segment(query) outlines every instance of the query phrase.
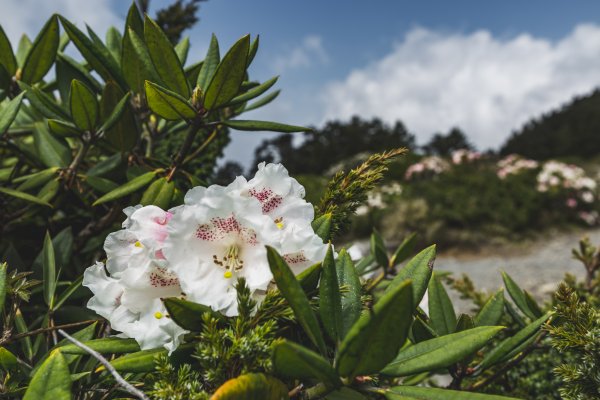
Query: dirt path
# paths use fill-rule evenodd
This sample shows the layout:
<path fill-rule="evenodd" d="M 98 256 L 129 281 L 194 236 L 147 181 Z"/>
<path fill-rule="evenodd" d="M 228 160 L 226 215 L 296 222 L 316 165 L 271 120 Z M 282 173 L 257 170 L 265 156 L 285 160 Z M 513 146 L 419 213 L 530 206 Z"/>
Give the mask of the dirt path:
<path fill-rule="evenodd" d="M 435 264 L 436 269 L 451 271 L 457 277 L 464 273 L 468 274 L 478 287 L 491 291 L 496 290 L 502 286 L 501 270 L 506 271 L 523 288 L 531 292 L 535 297 L 543 299 L 556 288 L 557 283 L 561 281 L 566 272 L 572 274 L 579 278 L 583 278 L 583 268 L 577 261 L 572 258 L 571 249 L 578 246 L 578 241 L 584 236 L 588 236 L 594 245 L 600 243 L 600 229 L 595 229 L 553 234 L 545 238 L 530 242 L 505 246 L 496 249 L 490 248 L 479 254 L 444 254 L 443 249 Z"/>

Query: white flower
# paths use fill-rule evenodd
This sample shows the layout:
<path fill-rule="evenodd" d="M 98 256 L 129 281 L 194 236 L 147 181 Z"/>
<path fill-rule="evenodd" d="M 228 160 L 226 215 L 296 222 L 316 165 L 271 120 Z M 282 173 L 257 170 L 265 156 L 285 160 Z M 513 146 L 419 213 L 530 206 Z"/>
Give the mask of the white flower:
<path fill-rule="evenodd" d="M 245 278 L 248 287 L 255 299 L 260 300 L 260 294 L 267 290 L 272 278 L 266 255 L 265 245 L 271 246 L 281 253 L 296 273 L 323 259 L 326 251 L 326 246 L 314 233 L 310 224 L 305 223 L 296 211 L 303 207 L 296 207 L 291 199 L 289 208 L 283 207 L 286 201 L 276 202 L 280 205 L 268 211 L 281 210 L 282 214 L 265 212 L 265 203 L 252 196 L 245 195 L 247 187 L 243 178 L 239 178 L 227 187 L 214 185 L 207 188 L 199 187 L 193 189 L 185 196 L 185 204 L 177 208 L 168 227 L 169 233 L 164 245 L 164 254 L 171 268 L 179 277 L 183 291 L 189 300 L 206 305 L 229 316 L 237 315 L 237 306 L 235 285 L 239 277 Z M 265 186 L 278 196 L 285 196 L 285 188 L 275 186 Z M 282 216 L 286 225 L 286 218 L 300 223 L 292 223 L 282 228 L 276 221 Z M 294 190 L 291 184 L 287 190 Z"/>
<path fill-rule="evenodd" d="M 149 349 L 163 346 L 172 352 L 177 347 L 186 331 L 181 328 L 168 318 L 166 310 L 160 298 L 182 296 L 178 278 L 169 269 L 161 248 L 168 233 L 166 226 L 173 215 L 154 206 L 126 208 L 127 219 L 123 225 L 124 229 L 109 235 L 105 242 L 105 250 L 107 254 L 106 268 L 110 276 L 105 272 L 103 264 L 97 263 L 85 271 L 83 285 L 88 287 L 94 294 L 88 303 L 88 307 L 109 320 L 112 328 L 137 341 L 142 349 Z"/>

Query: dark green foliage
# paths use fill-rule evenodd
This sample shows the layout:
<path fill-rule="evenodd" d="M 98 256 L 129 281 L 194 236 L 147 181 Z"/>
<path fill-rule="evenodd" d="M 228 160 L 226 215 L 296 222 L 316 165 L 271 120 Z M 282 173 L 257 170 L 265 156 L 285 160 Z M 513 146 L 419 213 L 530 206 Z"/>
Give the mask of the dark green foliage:
<path fill-rule="evenodd" d="M 288 134 L 281 135 L 273 139 L 265 140 L 255 151 L 255 160 L 253 168 L 260 162 L 285 162 L 286 168 L 293 174 L 313 174 L 320 175 L 343 162 L 357 163 L 352 159 L 356 156 L 402 147 L 414 148 L 414 136 L 407 132 L 402 123 L 398 122 L 392 127 L 387 125 L 377 118 L 367 121 L 357 116 L 346 122 L 336 121 L 328 122 L 323 128 L 304 133 L 304 138 L 299 146 L 294 146 L 292 136 Z"/>
<path fill-rule="evenodd" d="M 598 309 L 587 303 L 581 301 L 575 291 L 562 283 L 556 294 L 556 299 L 558 303 L 555 308 L 557 321 L 548 327 L 552 345 L 561 353 L 568 351 L 573 355 L 571 360 L 555 368 L 555 373 L 563 381 L 559 391 L 562 397 L 567 400 L 588 400 L 600 398 L 600 313 Z"/>
<path fill-rule="evenodd" d="M 156 373 L 152 374 L 151 381 L 147 384 L 152 388 L 148 392 L 152 399 L 161 400 L 208 400 L 210 396 L 203 388 L 200 373 L 188 364 L 184 364 L 178 367 L 173 366 L 167 357 L 163 355 L 156 358 Z"/>
<path fill-rule="evenodd" d="M 438 133 L 435 134 L 422 148 L 426 154 L 432 155 L 436 155 L 445 157 L 450 156 L 453 151 L 464 149 L 473 149 L 473 146 L 469 142 L 465 134 L 458 128 L 453 128 L 445 135 Z"/>
<path fill-rule="evenodd" d="M 587 158 L 600 153 L 600 142 L 597 137 L 600 130 L 600 119 L 597 114 L 600 107 L 600 91 L 597 90 L 588 95 L 578 97 L 560 109 L 547 113 L 525 124 L 523 128 L 512 135 L 501 149 L 501 154 L 515 153 L 535 159 L 543 160 L 555 157 L 577 156 Z"/>

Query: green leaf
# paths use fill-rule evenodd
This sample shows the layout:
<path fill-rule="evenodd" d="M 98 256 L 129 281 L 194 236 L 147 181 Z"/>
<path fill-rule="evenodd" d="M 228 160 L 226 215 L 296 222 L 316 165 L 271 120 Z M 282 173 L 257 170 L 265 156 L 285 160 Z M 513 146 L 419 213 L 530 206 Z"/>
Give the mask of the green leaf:
<path fill-rule="evenodd" d="M 395 377 L 402 376 L 407 376 L 428 371 L 436 371 L 440 369 L 448 367 L 468 357 L 485 345 L 498 333 L 505 327 L 480 327 L 459 332 L 428 340 L 403 348 L 394 360 L 381 371 L 382 374 Z"/>
<path fill-rule="evenodd" d="M 56 286 L 56 280 L 57 278 L 56 273 L 55 256 L 54 249 L 49 232 L 46 232 L 42 251 L 43 257 L 43 289 L 44 299 L 49 308 L 52 310 L 54 305 L 54 297 Z"/>
<path fill-rule="evenodd" d="M 225 55 L 219 64 L 205 92 L 204 101 L 204 107 L 210 111 L 226 104 L 236 96 L 244 79 L 250 42 L 248 34 L 237 41 Z"/>
<path fill-rule="evenodd" d="M 485 356 L 477 368 L 482 370 L 501 362 L 505 356 L 520 346 L 523 342 L 527 341 L 530 337 L 538 332 L 541 325 L 544 324 L 551 314 L 549 312 L 531 323 L 511 337 L 506 339 L 496 346 L 488 353 Z"/>
<path fill-rule="evenodd" d="M 316 263 L 298 274 L 296 277 L 305 293 L 309 294 L 316 290 L 320 279 L 322 268 L 322 263 Z"/>
<path fill-rule="evenodd" d="M 381 389 L 381 394 L 383 394 L 387 400 L 519 400 L 515 398 L 495 395 L 484 394 L 462 391 L 458 391 L 428 387 L 408 386 L 397 386 L 386 390 Z"/>
<path fill-rule="evenodd" d="M 0 265 L 0 313 L 2 313 L 4 309 L 5 300 L 6 296 L 7 281 L 6 280 L 8 264 L 5 262 L 1 264 Z"/>
<path fill-rule="evenodd" d="M 392 256 L 390 260 L 390 265 L 395 266 L 404 261 L 408 258 L 413 251 L 416 241 L 416 233 L 412 233 L 406 238 L 404 240 L 398 247 Z"/>
<path fill-rule="evenodd" d="M 62 137 L 78 137 L 84 132 L 79 128 L 70 123 L 65 122 L 60 120 L 52 119 L 48 119 L 48 127 L 52 133 Z"/>
<path fill-rule="evenodd" d="M 244 108 L 244 111 L 249 111 L 260 108 L 261 107 L 268 104 L 274 100 L 280 94 L 280 90 L 278 90 L 274 92 L 265 96 L 255 102 L 251 104 L 250 104 Z"/>
<path fill-rule="evenodd" d="M 18 84 L 22 90 L 26 91 L 26 95 L 25 95 L 33 107 L 41 113 L 47 118 L 54 118 L 64 120 L 69 120 L 70 118 L 67 112 L 60 107 L 54 97 L 36 88 L 19 81 Z"/>
<path fill-rule="evenodd" d="M 25 59 L 27 56 L 32 46 L 32 43 L 29 37 L 25 34 L 23 34 L 20 39 L 18 45 L 16 55 L 16 60 L 18 65 L 21 66 L 24 64 Z"/>
<path fill-rule="evenodd" d="M 70 111 L 76 126 L 85 131 L 93 131 L 98 123 L 99 105 L 96 96 L 93 91 L 89 89 L 86 85 L 79 81 L 73 80 L 71 85 L 70 96 Z"/>
<path fill-rule="evenodd" d="M 250 66 L 258 50 L 259 44 L 259 35 L 257 35 L 255 39 L 252 42 L 249 49 L 247 63 L 247 67 Z"/>
<path fill-rule="evenodd" d="M 44 201 L 50 202 L 58 192 L 59 186 L 60 188 L 60 183 L 58 179 L 52 179 L 45 184 L 40 190 L 37 194 L 38 198 Z"/>
<path fill-rule="evenodd" d="M 18 360 L 16 356 L 11 352 L 3 347 L 0 347 L 0 368 L 5 371 L 9 372 L 17 368 L 19 364 L 18 365 Z"/>
<path fill-rule="evenodd" d="M 379 233 L 375 229 L 370 238 L 370 246 L 371 252 L 374 256 L 375 259 L 379 265 L 385 269 L 387 269 L 389 262 L 385 245 L 383 240 Z"/>
<path fill-rule="evenodd" d="M 535 314 L 529 307 L 527 300 L 523 291 L 506 272 L 503 271 L 501 272 L 504 283 L 509 294 L 512 299 L 517 307 L 528 317 L 532 320 L 537 318 Z"/>
<path fill-rule="evenodd" d="M 196 117 L 196 112 L 190 103 L 186 99 L 174 92 L 146 80 L 145 85 L 145 91 L 149 107 L 158 115 L 168 120 L 177 120 L 181 119 L 190 120 Z"/>
<path fill-rule="evenodd" d="M 122 37 L 119 31 L 115 27 L 111 26 L 108 30 L 106 34 L 106 47 L 109 49 L 110 53 L 118 64 L 120 63 L 122 50 Z"/>
<path fill-rule="evenodd" d="M 117 151 L 124 152 L 131 150 L 136 144 L 140 134 L 132 110 L 131 105 L 129 104 L 127 95 L 113 82 L 108 82 L 104 88 L 102 95 L 102 100 L 100 106 L 100 112 L 101 118 L 104 122 L 100 129 L 104 131 L 104 137 Z M 112 119 L 116 116 L 116 120 Z"/>
<path fill-rule="evenodd" d="M 502 317 L 503 313 L 504 305 L 504 294 L 503 290 L 499 290 L 487 301 L 475 317 L 474 322 L 475 326 L 490 326 L 497 325 Z"/>
<path fill-rule="evenodd" d="M 15 317 L 14 318 L 15 322 L 15 326 L 19 334 L 22 334 L 28 332 L 28 327 L 26 322 L 23 317 L 21 310 L 17 309 L 15 313 Z M 31 341 L 31 337 L 25 337 L 21 342 L 21 346 L 25 355 L 26 359 L 33 359 L 33 350 Z"/>
<path fill-rule="evenodd" d="M 101 127 L 98 130 L 102 132 L 110 130 L 118 121 L 128 107 L 128 102 L 130 97 L 130 93 L 127 93 L 115 106 L 111 113 L 108 116 L 102 123 Z"/>
<path fill-rule="evenodd" d="M 352 327 L 339 347 L 337 366 L 340 375 L 352 378 L 361 375 L 367 375 L 379 372 L 384 367 L 397 355 L 400 348 L 405 342 L 412 322 L 412 314 L 414 310 L 411 282 L 406 281 L 383 295 L 370 312 L 364 313 Z"/>
<path fill-rule="evenodd" d="M 544 314 L 544 313 L 540 307 L 530 293 L 523 289 L 523 293 L 527 304 L 529 308 L 535 317 L 538 318 Z"/>
<path fill-rule="evenodd" d="M 410 260 L 403 268 L 399 270 L 395 278 L 391 281 L 386 290 L 391 290 L 395 287 L 403 282 L 407 279 L 411 279 L 413 283 L 413 304 L 419 305 L 427 289 L 431 277 L 436 254 L 436 246 L 433 245 L 423 250 Z"/>
<path fill-rule="evenodd" d="M 127 15 L 126 20 L 125 31 L 132 29 L 139 37 L 143 36 L 144 30 L 144 23 L 142 18 L 142 14 L 141 10 L 137 8 L 136 2 L 132 2 Z"/>
<path fill-rule="evenodd" d="M 227 104 L 230 106 L 237 105 L 248 101 L 257 97 L 261 95 L 273 86 L 278 80 L 278 76 L 272 78 L 260 85 L 250 90 L 245 93 L 235 97 Z"/>
<path fill-rule="evenodd" d="M 94 202 L 93 207 L 106 202 L 115 200 L 128 195 L 135 192 L 140 189 L 148 185 L 154 178 L 157 173 L 162 170 L 156 170 L 149 172 L 145 173 L 135 178 L 114 190 L 106 194 Z"/>
<path fill-rule="evenodd" d="M 89 186 L 98 191 L 102 193 L 107 193 L 119 187 L 118 184 L 108 179 L 100 177 L 88 175 L 89 176 L 85 176 L 85 180 Z"/>
<path fill-rule="evenodd" d="M 57 16 L 53 15 L 44 26 L 38 35 L 29 51 L 22 67 L 21 80 L 29 84 L 35 83 L 39 81 L 43 78 L 54 63 L 59 44 L 59 29 Z"/>
<path fill-rule="evenodd" d="M 0 27 L 0 65 L 4 66 L 4 67 L 11 77 L 14 76 L 17 69 L 17 62 L 11 45 L 9 40 L 1 26 Z"/>
<path fill-rule="evenodd" d="M 190 98 L 190 89 L 179 58 L 171 43 L 160 27 L 153 20 L 146 16 L 144 22 L 144 35 L 146 44 L 153 64 L 160 78 L 167 88 L 186 98 Z"/>
<path fill-rule="evenodd" d="M 315 233 L 324 241 L 330 240 L 330 235 L 332 216 L 330 212 L 319 217 L 312 222 L 312 227 Z"/>
<path fill-rule="evenodd" d="M 248 373 L 226 381 L 211 397 L 210 400 L 237 400 L 241 399 L 248 400 L 279 400 L 288 399 L 288 388 L 284 383 L 273 377 L 262 373 Z"/>
<path fill-rule="evenodd" d="M 62 104 L 68 104 L 68 100 L 70 97 L 70 92 L 71 84 L 74 79 L 81 81 L 96 92 L 100 91 L 102 87 L 100 83 L 95 79 L 83 65 L 81 65 L 71 58 L 62 53 L 58 53 L 55 70 L 56 70 L 56 82 Z"/>
<path fill-rule="evenodd" d="M 325 396 L 324 400 L 368 400 L 368 398 L 361 394 L 361 393 L 347 387 L 343 387 L 338 390 L 329 393 Z"/>
<path fill-rule="evenodd" d="M 95 339 L 83 342 L 83 344 L 96 351 L 102 354 L 122 354 L 139 352 L 140 350 L 138 343 L 133 339 L 126 338 L 128 339 L 113 337 L 109 337 L 107 338 Z M 67 344 L 61 347 L 61 351 L 65 354 L 75 354 L 79 355 L 88 354 L 86 351 L 73 344 Z"/>
<path fill-rule="evenodd" d="M 138 34 L 133 29 L 129 28 L 126 32 L 123 41 L 122 69 L 124 77 L 132 90 L 137 93 L 144 93 L 144 82 L 148 80 L 159 83 L 160 79 L 153 65 L 146 45 Z"/>
<path fill-rule="evenodd" d="M 294 313 L 299 324 L 302 326 L 309 338 L 317 347 L 322 354 L 326 354 L 326 347 L 319 325 L 318 321 L 300 284 L 283 258 L 278 254 L 276 250 L 267 245 L 267 256 L 270 268 L 278 288 L 283 296 L 288 302 Z"/>
<path fill-rule="evenodd" d="M 429 314 L 433 328 L 440 335 L 446 335 L 455 331 L 457 323 L 456 315 L 451 301 L 440 279 L 434 275 L 433 279 L 430 280 L 428 289 L 428 296 Z"/>
<path fill-rule="evenodd" d="M 77 290 L 82 287 L 83 275 L 81 275 L 81 276 L 69 284 L 69 285 L 60 295 L 55 303 L 54 308 L 56 310 L 58 310 L 71 295 Z"/>
<path fill-rule="evenodd" d="M 18 183 L 23 182 L 18 186 L 17 190 L 22 191 L 26 191 L 40 186 L 46 183 L 51 179 L 54 178 L 59 170 L 58 168 L 54 167 L 55 168 L 50 168 L 28 175 L 17 178 L 19 179 L 14 179 L 13 183 Z"/>
<path fill-rule="evenodd" d="M 107 48 L 99 45 L 91 40 L 73 24 L 62 16 L 59 16 L 60 22 L 74 44 L 91 67 L 107 82 L 111 80 L 115 81 L 117 84 L 123 88 L 127 86 L 123 77 L 119 66 L 112 56 Z"/>
<path fill-rule="evenodd" d="M 180 61 L 182 66 L 186 63 L 188 55 L 190 44 L 189 37 L 185 36 L 175 47 L 175 51 Z"/>
<path fill-rule="evenodd" d="M 230 120 L 226 121 L 220 121 L 220 123 L 234 129 L 242 131 L 268 131 L 289 133 L 298 132 L 303 132 L 310 131 L 313 129 L 305 127 L 288 125 L 274 122 L 264 121 L 242 120 Z"/>
<path fill-rule="evenodd" d="M 170 316 L 174 322 L 183 328 L 192 331 L 201 331 L 204 325 L 202 317 L 204 313 L 210 313 L 212 316 L 220 318 L 220 314 L 216 313 L 209 307 L 201 304 L 195 303 L 178 298 L 173 297 L 164 299 L 163 302 Z"/>
<path fill-rule="evenodd" d="M 18 113 L 23 98 L 25 94 L 24 91 L 17 96 L 11 100 L 6 103 L 0 110 L 0 135 L 6 132 L 15 119 Z"/>
<path fill-rule="evenodd" d="M 287 378 L 298 379 L 314 379 L 325 384 L 329 388 L 341 387 L 342 383 L 337 373 L 332 367 L 327 360 L 318 354 L 298 344 L 286 340 L 275 345 L 272 358 L 273 368 L 277 374 Z"/>
<path fill-rule="evenodd" d="M 67 362 L 60 351 L 54 350 L 51 354 L 42 364 L 32 378 L 22 400 L 66 400 L 71 399 L 71 384 L 70 373 Z"/>
<path fill-rule="evenodd" d="M 336 261 L 336 268 L 339 286 L 343 289 L 341 293 L 341 307 L 342 329 L 340 338 L 343 339 L 352 326 L 360 317 L 362 309 L 362 304 L 361 299 L 362 289 L 359 277 L 351 258 L 344 248 L 340 252 Z"/>
<path fill-rule="evenodd" d="M 34 145 L 41 161 L 48 167 L 66 167 L 70 164 L 72 155 L 69 146 L 63 139 L 54 137 L 50 132 L 46 124 L 42 122 L 36 122 L 33 132 Z"/>
<path fill-rule="evenodd" d="M 205 92 L 208 85 L 212 79 L 220 61 L 220 55 L 218 42 L 216 36 L 212 33 L 210 44 L 207 53 L 206 57 L 199 72 L 197 80 L 197 86 L 201 88 Z"/>
<path fill-rule="evenodd" d="M 46 206 L 52 208 L 52 205 L 46 201 L 40 199 L 27 193 L 22 192 L 12 189 L 8 188 L 0 187 L 0 192 L 13 197 L 26 201 L 40 205 Z"/>
<path fill-rule="evenodd" d="M 169 181 L 164 177 L 162 177 L 152 183 L 146 190 L 142 196 L 140 204 L 145 205 L 154 205 L 164 209 L 168 209 L 175 190 L 175 184 L 173 181 Z"/>
<path fill-rule="evenodd" d="M 341 339 L 341 333 L 343 329 L 342 320 L 342 311 L 341 296 L 338 281 L 336 267 L 331 244 L 328 247 L 326 255 L 322 265 L 322 270 L 321 279 L 319 287 L 319 310 L 322 322 L 326 332 L 333 341 L 336 342 Z"/>
<path fill-rule="evenodd" d="M 121 165 L 123 161 L 123 157 L 121 154 L 117 153 L 98 162 L 87 171 L 87 176 L 103 176 L 114 170 Z"/>
<path fill-rule="evenodd" d="M 137 352 L 124 355 L 111 361 L 110 364 L 119 372 L 141 373 L 146 372 L 151 372 L 155 371 L 155 361 L 157 356 L 167 354 L 167 350 L 163 348 L 156 348 L 158 349 L 144 350 Z M 104 367 L 99 367 L 98 371 L 104 370 Z"/>

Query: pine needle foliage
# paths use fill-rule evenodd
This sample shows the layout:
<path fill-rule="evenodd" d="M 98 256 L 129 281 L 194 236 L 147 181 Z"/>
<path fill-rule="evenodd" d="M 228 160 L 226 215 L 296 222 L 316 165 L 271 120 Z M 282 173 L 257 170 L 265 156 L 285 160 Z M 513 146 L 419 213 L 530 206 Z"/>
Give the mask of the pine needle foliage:
<path fill-rule="evenodd" d="M 226 326 L 218 319 L 208 313 L 203 316 L 204 322 L 204 328 L 200 335 L 200 340 L 197 346 L 194 356 L 198 361 L 199 366 L 198 370 L 202 371 L 200 378 L 207 390 L 215 390 L 227 380 L 248 372 L 268 372 L 271 367 L 271 359 L 272 347 L 276 340 L 277 321 L 272 319 L 260 324 L 254 324 L 253 315 L 256 308 L 256 303 L 252 298 L 244 279 L 239 279 L 236 287 L 238 295 L 238 317 L 229 319 Z"/>
<path fill-rule="evenodd" d="M 554 371 L 563 380 L 563 385 L 559 390 L 563 399 L 570 400 L 588 400 L 600 398 L 600 311 L 588 303 L 581 301 L 576 292 L 565 284 L 561 284 L 556 294 L 558 303 L 555 307 L 557 323 L 548 326 L 552 345 L 560 352 L 568 351 L 575 355 L 575 362 L 559 365 Z"/>
<path fill-rule="evenodd" d="M 366 201 L 368 193 L 382 180 L 385 172 L 387 171 L 389 162 L 398 156 L 406 153 L 407 148 L 400 148 L 376 154 L 371 156 L 364 162 L 347 173 L 343 171 L 338 172 L 330 181 L 324 195 L 321 200 L 316 212 L 317 216 L 328 214 L 332 214 L 331 231 L 333 236 L 342 233 L 347 230 L 350 224 L 350 219 L 360 205 Z"/>
<path fill-rule="evenodd" d="M 177 368 L 172 365 L 166 355 L 157 356 L 156 365 L 156 374 L 152 375 L 158 379 L 152 383 L 152 390 L 148 392 L 151 398 L 155 400 L 208 400 L 210 395 L 203 390 L 199 372 L 193 370 L 190 364 L 184 364 Z"/>

